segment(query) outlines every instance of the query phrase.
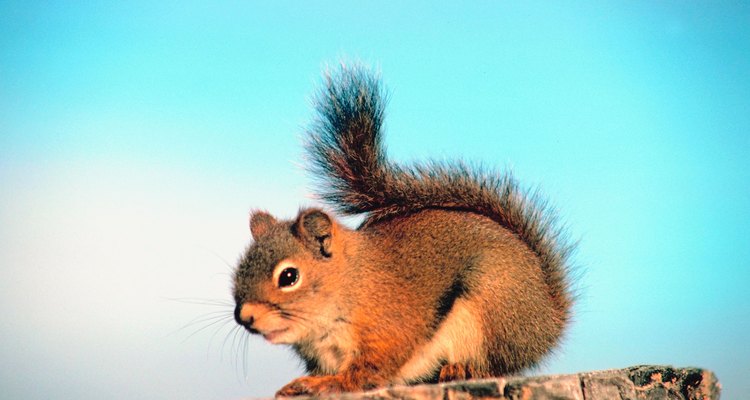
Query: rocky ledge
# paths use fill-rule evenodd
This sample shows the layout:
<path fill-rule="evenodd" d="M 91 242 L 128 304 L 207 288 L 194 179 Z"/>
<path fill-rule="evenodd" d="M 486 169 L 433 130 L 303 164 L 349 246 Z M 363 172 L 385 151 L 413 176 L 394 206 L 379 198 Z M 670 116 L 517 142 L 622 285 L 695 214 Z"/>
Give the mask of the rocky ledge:
<path fill-rule="evenodd" d="M 442 384 L 409 386 L 395 386 L 362 393 L 343 394 L 332 398 L 351 400 L 380 399 L 448 400 L 481 399 L 522 400 L 598 400 L 602 399 L 623 400 L 629 399 L 650 400 L 662 399 L 677 400 L 718 400 L 721 387 L 716 377 L 712 372 L 698 368 L 677 368 L 669 366 L 637 366 L 629 368 L 564 375 L 529 377 L 512 377 L 454 382 Z"/>

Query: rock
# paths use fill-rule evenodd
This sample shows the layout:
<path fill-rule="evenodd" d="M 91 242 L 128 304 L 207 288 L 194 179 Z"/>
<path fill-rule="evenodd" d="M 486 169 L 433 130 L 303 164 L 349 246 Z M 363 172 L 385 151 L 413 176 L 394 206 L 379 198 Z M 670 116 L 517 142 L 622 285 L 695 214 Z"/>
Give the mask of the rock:
<path fill-rule="evenodd" d="M 636 366 L 624 369 L 589 372 L 576 374 L 532 377 L 513 377 L 463 381 L 432 385 L 394 386 L 361 393 L 350 393 L 326 397 L 331 399 L 354 400 L 459 400 L 482 399 L 515 400 L 662 400 L 719 400 L 720 384 L 712 372 L 697 368 L 676 368 L 669 366 Z"/>
<path fill-rule="evenodd" d="M 584 398 L 579 377 L 575 375 L 563 375 L 561 376 L 548 376 L 519 379 L 509 379 L 507 385 L 505 386 L 502 399 L 516 400 L 549 399 L 584 400 Z"/>

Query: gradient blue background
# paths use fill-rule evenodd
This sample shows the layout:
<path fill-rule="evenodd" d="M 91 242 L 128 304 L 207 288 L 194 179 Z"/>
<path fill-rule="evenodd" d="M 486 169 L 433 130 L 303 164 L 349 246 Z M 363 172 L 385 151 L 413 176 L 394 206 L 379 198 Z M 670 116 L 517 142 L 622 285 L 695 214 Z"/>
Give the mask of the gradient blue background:
<path fill-rule="evenodd" d="M 740 399 L 750 393 L 750 262 L 750 6 L 745 2 L 478 2 L 390 1 L 353 4 L 347 1 L 273 2 L 31 2 L 1 1 L 0 6 L 0 232 L 0 386 L 6 398 L 137 398 L 226 399 L 267 396 L 302 371 L 289 350 L 264 343 L 261 338 L 240 338 L 231 331 L 231 308 L 188 299 L 230 300 L 229 279 L 233 263 L 249 240 L 248 210 L 261 206 L 284 218 L 293 216 L 299 206 L 315 204 L 303 166 L 300 136 L 311 115 L 309 101 L 326 63 L 352 56 L 379 67 L 390 93 L 386 141 L 393 159 L 462 158 L 513 170 L 527 187 L 539 186 L 556 206 L 580 245 L 576 259 L 584 273 L 578 284 L 582 296 L 564 344 L 537 373 L 563 373 L 657 363 L 711 368 L 724 383 L 724 399 Z"/>

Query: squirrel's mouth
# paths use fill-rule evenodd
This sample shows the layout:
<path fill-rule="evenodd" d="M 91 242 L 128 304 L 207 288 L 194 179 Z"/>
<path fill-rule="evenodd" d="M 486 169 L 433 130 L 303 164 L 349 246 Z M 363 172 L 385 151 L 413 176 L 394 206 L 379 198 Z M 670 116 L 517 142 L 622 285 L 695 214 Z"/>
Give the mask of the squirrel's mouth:
<path fill-rule="evenodd" d="M 281 329 L 268 331 L 266 332 L 260 332 L 264 338 L 266 340 L 272 343 L 280 343 L 280 339 L 281 335 L 288 331 L 289 331 L 289 327 Z"/>

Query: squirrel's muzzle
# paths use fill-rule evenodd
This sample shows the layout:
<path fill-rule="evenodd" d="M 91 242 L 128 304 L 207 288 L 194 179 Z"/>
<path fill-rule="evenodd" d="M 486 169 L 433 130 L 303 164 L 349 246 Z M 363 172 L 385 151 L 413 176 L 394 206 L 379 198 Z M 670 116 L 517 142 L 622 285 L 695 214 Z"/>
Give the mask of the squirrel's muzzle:
<path fill-rule="evenodd" d="M 247 303 L 238 303 L 235 308 L 234 315 L 235 321 L 240 325 L 246 328 L 252 333 L 258 333 L 258 331 L 252 327 L 256 319 L 254 312 L 254 308 L 251 304 Z"/>

